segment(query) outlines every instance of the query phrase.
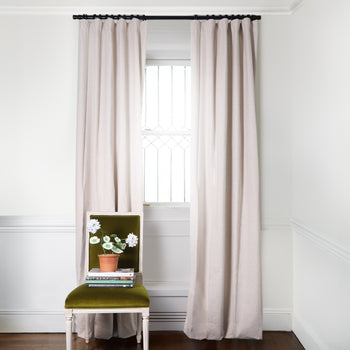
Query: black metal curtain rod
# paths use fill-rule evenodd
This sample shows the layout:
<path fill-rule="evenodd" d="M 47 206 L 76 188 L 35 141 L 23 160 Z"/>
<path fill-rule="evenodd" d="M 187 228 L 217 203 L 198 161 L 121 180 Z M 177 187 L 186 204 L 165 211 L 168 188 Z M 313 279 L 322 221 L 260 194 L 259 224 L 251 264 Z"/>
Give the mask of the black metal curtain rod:
<path fill-rule="evenodd" d="M 73 15 L 73 19 L 81 20 L 83 19 L 87 20 L 100 19 L 104 19 L 111 18 L 115 20 L 123 19 L 130 20 L 134 18 L 141 20 L 207 20 L 211 19 L 218 20 L 226 18 L 230 20 L 239 19 L 249 18 L 252 20 L 258 20 L 262 19 L 260 15 L 191 15 L 187 16 L 175 15 L 171 15 L 167 16 L 163 15 L 127 15 L 119 14 L 115 15 L 111 14 L 96 14 L 90 15 L 84 14 L 82 15 Z"/>

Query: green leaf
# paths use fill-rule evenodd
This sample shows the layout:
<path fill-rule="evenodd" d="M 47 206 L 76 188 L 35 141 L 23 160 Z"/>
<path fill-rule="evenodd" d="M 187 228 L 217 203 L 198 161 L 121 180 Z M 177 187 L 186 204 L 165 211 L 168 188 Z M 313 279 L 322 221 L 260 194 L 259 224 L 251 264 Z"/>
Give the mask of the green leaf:
<path fill-rule="evenodd" d="M 112 250 L 113 252 L 119 254 L 123 253 L 123 250 L 122 250 L 117 247 L 113 247 Z"/>
<path fill-rule="evenodd" d="M 107 250 L 112 250 L 114 246 L 113 243 L 107 242 L 105 243 L 103 243 L 102 247 Z"/>
<path fill-rule="evenodd" d="M 90 238 L 90 244 L 96 244 L 100 242 L 100 239 L 98 237 L 94 236 Z"/>

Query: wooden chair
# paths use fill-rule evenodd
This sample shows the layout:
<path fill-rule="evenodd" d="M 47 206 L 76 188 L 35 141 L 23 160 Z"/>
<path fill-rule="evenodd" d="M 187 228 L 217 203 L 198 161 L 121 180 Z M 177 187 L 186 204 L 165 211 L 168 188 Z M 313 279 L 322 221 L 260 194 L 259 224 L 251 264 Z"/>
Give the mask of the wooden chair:
<path fill-rule="evenodd" d="M 86 284 L 81 285 L 74 289 L 67 297 L 65 301 L 66 335 L 66 350 L 72 350 L 72 322 L 73 316 L 77 314 L 118 313 L 134 313 L 138 314 L 137 331 L 136 337 L 137 343 L 141 343 L 141 327 L 143 334 L 143 346 L 144 350 L 148 350 L 149 336 L 149 296 L 146 289 L 142 284 L 135 282 L 134 288 L 118 288 L 112 287 L 94 288 L 90 287 Z M 142 213 L 121 213 L 89 212 L 86 219 L 98 219 L 103 229 L 109 233 L 116 233 L 120 238 L 124 238 L 131 232 L 138 236 L 138 245 L 132 248 L 128 248 L 119 256 L 118 268 L 133 267 L 138 274 L 142 274 L 143 246 L 143 220 Z M 92 268 L 99 267 L 98 254 L 102 254 L 98 250 L 103 248 L 99 244 L 93 245 L 89 244 L 90 233 L 86 229 L 86 259 L 87 272 Z M 141 314 L 142 316 L 142 328 L 141 325 Z"/>

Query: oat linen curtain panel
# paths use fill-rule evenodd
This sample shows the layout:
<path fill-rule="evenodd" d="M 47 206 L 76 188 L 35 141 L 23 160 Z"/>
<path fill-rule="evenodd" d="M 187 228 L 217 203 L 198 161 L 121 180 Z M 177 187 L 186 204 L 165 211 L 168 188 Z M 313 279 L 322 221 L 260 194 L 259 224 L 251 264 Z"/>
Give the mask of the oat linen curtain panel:
<path fill-rule="evenodd" d="M 198 339 L 247 338 L 262 339 L 262 311 L 261 292 L 260 247 L 259 188 L 257 134 L 255 104 L 255 78 L 258 30 L 258 22 L 246 18 L 229 21 L 225 19 L 219 21 L 209 20 L 204 22 L 196 21 L 192 22 L 192 67 L 193 105 L 193 155 L 191 208 L 192 266 L 192 278 L 189 293 L 185 332 L 189 337 Z"/>
<path fill-rule="evenodd" d="M 97 19 L 93 21 L 81 20 L 79 32 L 78 95 L 77 128 L 76 180 L 76 243 L 77 277 L 79 284 L 83 283 L 86 271 L 84 251 L 85 243 L 84 234 L 87 211 L 142 211 L 143 194 L 142 179 L 141 136 L 140 132 L 141 118 L 147 23 L 134 19 L 129 22 L 122 19 L 115 22 L 111 19 L 104 20 Z M 117 320 L 112 314 L 84 316 L 78 318 L 78 335 L 85 338 L 92 337 L 108 339 L 113 336 L 127 337 L 136 333 L 136 319 L 131 315 L 119 315 Z"/>

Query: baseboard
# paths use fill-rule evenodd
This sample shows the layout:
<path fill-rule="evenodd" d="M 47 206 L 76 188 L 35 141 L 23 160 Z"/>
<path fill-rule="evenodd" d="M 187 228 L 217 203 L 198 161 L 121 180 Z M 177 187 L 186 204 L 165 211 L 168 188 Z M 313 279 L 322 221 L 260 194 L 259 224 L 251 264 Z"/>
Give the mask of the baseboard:
<path fill-rule="evenodd" d="M 311 328 L 307 326 L 305 322 L 298 316 L 294 314 L 293 317 L 293 331 L 306 350 L 330 350 L 327 346 L 323 344 L 323 343 L 311 329 Z"/>
<path fill-rule="evenodd" d="M 184 328 L 184 324 L 186 316 L 186 312 L 150 312 L 150 323 L 149 323 L 151 331 L 182 331 Z"/>
<path fill-rule="evenodd" d="M 60 333 L 65 332 L 65 326 L 64 309 L 60 310 L 0 310 L 0 333 Z M 183 331 L 186 313 L 184 312 L 163 311 L 165 312 L 150 312 L 150 330 L 157 331 L 165 330 L 168 331 Z"/>
<path fill-rule="evenodd" d="M 0 310 L 0 333 L 48 333 L 65 332 L 65 326 L 64 309 L 60 310 Z"/>
<path fill-rule="evenodd" d="M 0 310 L 0 333 L 56 333 L 65 332 L 65 326 L 64 309 L 60 310 Z M 178 311 L 174 311 L 174 305 L 177 304 L 183 306 L 185 301 L 172 296 L 172 310 L 154 311 L 150 311 L 150 330 L 157 331 L 183 331 L 186 315 L 186 311 L 181 307 Z M 286 331 L 292 330 L 292 314 L 290 309 L 265 309 L 264 314 L 263 330 Z M 158 305 L 164 305 L 163 301 L 166 303 L 170 300 L 162 300 L 157 298 L 159 300 L 153 300 L 153 304 Z M 319 350 L 322 348 L 310 348 L 311 349 Z"/>
<path fill-rule="evenodd" d="M 288 309 L 266 308 L 263 312 L 263 331 L 292 331 L 292 310 Z"/>

